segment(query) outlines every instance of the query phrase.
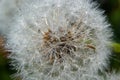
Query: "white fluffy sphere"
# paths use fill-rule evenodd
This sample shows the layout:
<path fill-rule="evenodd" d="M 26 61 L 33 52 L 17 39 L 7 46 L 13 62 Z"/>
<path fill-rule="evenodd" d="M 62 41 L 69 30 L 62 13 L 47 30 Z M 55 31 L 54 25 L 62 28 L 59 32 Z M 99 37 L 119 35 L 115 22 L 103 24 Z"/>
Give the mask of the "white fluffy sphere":
<path fill-rule="evenodd" d="M 110 38 L 112 35 L 111 31 L 109 27 L 110 26 L 106 21 L 102 11 L 96 8 L 96 4 L 92 2 L 89 0 L 25 0 L 19 8 L 19 14 L 16 18 L 16 20 L 12 26 L 12 27 L 8 36 L 8 40 L 6 45 L 11 51 L 12 52 L 9 57 L 12 59 L 12 65 L 18 70 L 18 74 L 17 75 L 22 77 L 22 80 L 95 80 L 100 80 L 92 74 L 97 74 L 98 70 L 103 71 L 104 68 L 107 67 L 107 61 L 110 54 L 109 44 Z"/>

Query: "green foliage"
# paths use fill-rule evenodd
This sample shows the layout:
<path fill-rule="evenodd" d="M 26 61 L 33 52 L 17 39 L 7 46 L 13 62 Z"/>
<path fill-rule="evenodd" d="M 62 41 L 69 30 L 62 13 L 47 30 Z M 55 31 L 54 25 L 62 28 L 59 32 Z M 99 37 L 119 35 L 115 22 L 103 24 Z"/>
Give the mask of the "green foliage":
<path fill-rule="evenodd" d="M 120 53 L 120 43 L 117 43 L 113 42 L 112 44 L 113 50 L 114 52 L 119 53 Z"/>
<path fill-rule="evenodd" d="M 0 80 L 11 80 L 10 75 L 10 73 L 8 69 L 8 66 L 6 58 L 3 57 L 3 55 L 1 55 L 2 53 L 0 51 L 0 76 Z"/>
<path fill-rule="evenodd" d="M 109 21 L 111 24 L 112 30 L 113 28 L 114 36 L 113 37 L 114 41 L 111 45 L 111 46 L 113 50 L 113 52 L 111 56 L 110 63 L 110 69 L 113 70 L 119 71 L 120 69 L 120 0 L 97 0 L 101 2 L 101 6 L 100 6 L 104 11 L 105 9 L 105 14 L 107 14 L 107 17 Z"/>

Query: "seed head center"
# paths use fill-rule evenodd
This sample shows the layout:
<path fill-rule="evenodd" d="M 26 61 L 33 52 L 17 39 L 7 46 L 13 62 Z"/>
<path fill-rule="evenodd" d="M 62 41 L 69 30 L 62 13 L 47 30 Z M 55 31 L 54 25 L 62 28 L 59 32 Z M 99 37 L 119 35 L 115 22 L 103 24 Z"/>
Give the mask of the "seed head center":
<path fill-rule="evenodd" d="M 48 56 L 47 59 L 48 60 L 52 63 L 56 60 L 59 62 L 63 62 L 65 56 L 67 55 L 72 56 L 73 55 L 73 51 L 76 51 L 76 47 L 71 44 L 70 43 L 71 40 L 72 42 L 73 38 L 71 31 L 67 31 L 66 34 L 59 36 L 55 37 L 56 34 L 51 30 L 49 28 L 48 31 L 44 33 L 43 37 L 44 45 L 46 48 L 50 48 L 50 51 L 45 54 Z"/>

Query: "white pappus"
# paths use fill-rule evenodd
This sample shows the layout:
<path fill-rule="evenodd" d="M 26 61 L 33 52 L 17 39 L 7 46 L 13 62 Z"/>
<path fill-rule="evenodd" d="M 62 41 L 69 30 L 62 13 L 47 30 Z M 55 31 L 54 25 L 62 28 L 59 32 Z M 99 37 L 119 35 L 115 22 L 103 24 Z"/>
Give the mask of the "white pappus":
<path fill-rule="evenodd" d="M 17 71 L 16 76 L 20 76 L 23 80 L 100 80 L 104 79 L 104 78 L 98 75 L 97 76 L 98 70 L 104 73 L 104 69 L 108 67 L 109 60 L 108 60 L 111 53 L 109 45 L 111 40 L 112 34 L 112 32 L 110 28 L 109 29 L 110 24 L 106 21 L 105 16 L 103 16 L 103 11 L 99 10 L 97 7 L 96 3 L 95 3 L 90 0 L 24 0 L 21 5 L 17 8 L 18 12 L 18 13 L 14 18 L 15 22 L 12 23 L 11 26 L 9 34 L 7 34 L 7 41 L 6 46 L 11 52 L 11 53 L 8 58 L 13 59 L 11 63 Z"/>

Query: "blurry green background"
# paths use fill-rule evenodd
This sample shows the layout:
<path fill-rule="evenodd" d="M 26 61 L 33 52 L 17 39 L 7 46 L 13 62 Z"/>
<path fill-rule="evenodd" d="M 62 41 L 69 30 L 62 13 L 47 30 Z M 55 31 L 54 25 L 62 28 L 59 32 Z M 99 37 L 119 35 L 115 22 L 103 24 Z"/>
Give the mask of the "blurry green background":
<path fill-rule="evenodd" d="M 107 15 L 107 20 L 108 18 L 109 23 L 111 23 L 111 27 L 113 30 L 114 34 L 113 39 L 114 41 L 112 45 L 113 49 L 113 52 L 111 57 L 110 58 L 110 66 L 109 70 L 111 71 L 115 70 L 116 72 L 120 71 L 120 0 L 96 0 L 101 4 L 100 7 L 101 9 L 105 10 L 105 15 Z"/>
<path fill-rule="evenodd" d="M 111 28 L 113 29 L 114 35 L 113 37 L 114 41 L 112 45 L 113 49 L 113 52 L 111 57 L 110 58 L 110 65 L 109 63 L 110 67 L 106 70 L 109 71 L 114 71 L 112 70 L 120 71 L 120 0 L 93 0 L 96 1 L 100 4 L 100 8 L 104 10 L 105 10 L 105 15 L 107 15 L 108 20 L 111 24 Z M 6 56 L 7 56 L 6 52 L 2 51 L 4 50 L 0 48 L 0 80 L 13 80 L 11 79 L 10 79 L 10 75 L 14 73 L 16 71 L 10 70 L 12 69 L 9 65 L 9 60 L 7 60 Z"/>

